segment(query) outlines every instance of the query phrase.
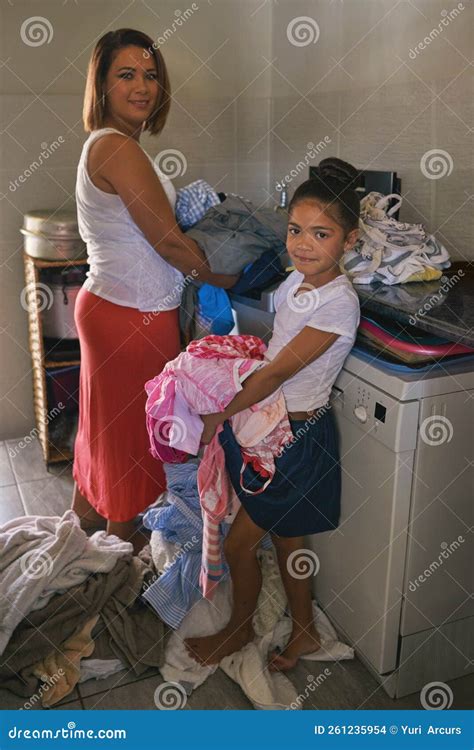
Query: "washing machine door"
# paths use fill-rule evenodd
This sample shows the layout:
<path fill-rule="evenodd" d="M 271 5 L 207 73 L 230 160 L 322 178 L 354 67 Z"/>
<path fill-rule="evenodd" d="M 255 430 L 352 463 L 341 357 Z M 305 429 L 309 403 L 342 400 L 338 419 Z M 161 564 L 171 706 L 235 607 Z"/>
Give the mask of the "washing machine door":
<path fill-rule="evenodd" d="M 307 542 L 319 557 L 320 567 L 314 582 L 315 597 L 332 622 L 379 674 L 387 673 L 396 667 L 404 572 L 418 408 L 418 402 L 401 403 L 343 370 L 338 379 L 336 394 L 332 402 L 339 433 L 342 475 L 341 517 L 339 526 L 336 530 L 311 536 Z"/>

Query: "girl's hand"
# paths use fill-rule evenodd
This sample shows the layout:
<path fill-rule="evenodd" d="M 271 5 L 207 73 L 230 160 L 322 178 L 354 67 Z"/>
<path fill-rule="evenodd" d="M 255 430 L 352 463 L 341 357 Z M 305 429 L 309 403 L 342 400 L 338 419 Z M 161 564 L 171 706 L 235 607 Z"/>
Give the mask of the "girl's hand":
<path fill-rule="evenodd" d="M 213 413 L 215 414 L 199 415 L 204 424 L 204 429 L 201 438 L 201 444 L 206 445 L 210 443 L 214 436 L 218 426 L 223 423 L 224 419 L 222 414 L 218 413 Z"/>

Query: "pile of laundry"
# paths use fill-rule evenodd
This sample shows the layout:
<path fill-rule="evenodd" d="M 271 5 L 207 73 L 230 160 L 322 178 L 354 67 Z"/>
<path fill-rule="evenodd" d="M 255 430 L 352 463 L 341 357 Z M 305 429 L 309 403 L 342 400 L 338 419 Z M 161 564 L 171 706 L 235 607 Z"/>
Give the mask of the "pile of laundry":
<path fill-rule="evenodd" d="M 213 272 L 221 274 L 243 274 L 232 291 L 241 294 L 251 290 L 258 291 L 284 276 L 280 256 L 286 249 L 287 220 L 281 214 L 270 209 L 258 208 L 251 202 L 234 194 L 218 194 L 205 180 L 198 180 L 177 191 L 175 210 L 176 218 L 182 230 L 197 243 L 204 253 Z M 229 296 L 225 290 L 190 279 L 184 288 L 180 311 L 180 323 L 184 344 L 209 334 L 226 335 L 235 326 Z"/>
<path fill-rule="evenodd" d="M 433 235 L 429 235 L 422 224 L 403 223 L 393 217 L 402 204 L 402 199 L 398 194 L 383 195 L 377 192 L 370 192 L 361 200 L 361 212 L 359 221 L 360 235 L 354 247 L 345 253 L 341 262 L 343 269 L 354 284 L 366 285 L 376 281 L 389 285 L 411 282 L 436 280 L 441 277 L 442 271 L 451 265 L 449 255 L 446 249 Z M 391 208 L 387 207 L 395 199 L 395 203 Z"/>
<path fill-rule="evenodd" d="M 144 553 L 139 557 L 133 556 L 133 545 L 101 530 L 88 537 L 81 528 L 77 515 L 70 509 L 62 517 L 26 516 L 9 521 L 0 528 L 0 684 L 20 696 L 30 697 L 41 687 L 42 706 L 53 706 L 71 692 L 81 679 L 104 677 L 126 667 L 139 677 L 149 666 L 160 668 L 163 664 L 165 643 L 170 631 L 157 616 L 139 597 L 143 587 L 155 573 L 150 559 Z M 89 659 L 99 638 L 107 642 L 107 658 Z"/>
<path fill-rule="evenodd" d="M 191 342 L 187 349 L 166 365 L 161 374 L 144 384 L 147 393 L 146 420 L 152 455 L 163 462 L 184 464 L 190 456 L 199 454 L 203 423 L 199 415 L 223 411 L 241 389 L 244 381 L 250 374 L 263 365 L 266 346 L 258 337 L 246 335 L 208 336 L 198 341 Z M 223 429 L 221 424 L 210 443 L 206 447 L 197 471 L 197 483 L 204 533 L 200 582 L 204 596 L 211 596 L 214 588 L 224 575 L 219 526 L 226 516 L 236 512 L 240 504 L 226 471 L 224 451 L 218 438 Z M 283 392 L 280 388 L 265 399 L 231 418 L 230 423 L 242 451 L 242 472 L 249 463 L 260 479 L 261 487 L 252 490 L 253 495 L 262 492 L 271 481 L 275 471 L 274 459 L 292 438 Z"/>

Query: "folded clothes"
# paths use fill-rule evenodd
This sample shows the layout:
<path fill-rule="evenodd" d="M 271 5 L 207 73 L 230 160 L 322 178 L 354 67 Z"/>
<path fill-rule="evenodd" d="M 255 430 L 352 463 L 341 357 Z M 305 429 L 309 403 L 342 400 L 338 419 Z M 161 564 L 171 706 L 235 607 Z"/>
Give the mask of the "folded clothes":
<path fill-rule="evenodd" d="M 14 519 L 0 527 L 0 546 L 2 553 L 0 560 L 0 655 L 4 652 L 10 636 L 21 620 L 35 610 L 45 607 L 55 594 L 62 593 L 86 580 L 91 573 L 111 572 L 117 561 L 132 553 L 133 549 L 131 544 L 101 530 L 89 537 L 80 527 L 79 518 L 72 510 L 67 510 L 62 517 L 50 516 L 25 516 Z"/>

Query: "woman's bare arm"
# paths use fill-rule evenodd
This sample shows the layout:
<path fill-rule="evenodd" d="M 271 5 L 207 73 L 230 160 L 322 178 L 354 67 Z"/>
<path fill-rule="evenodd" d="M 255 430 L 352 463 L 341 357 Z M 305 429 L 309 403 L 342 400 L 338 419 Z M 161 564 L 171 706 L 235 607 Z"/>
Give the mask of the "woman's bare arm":
<path fill-rule="evenodd" d="M 238 276 L 212 273 L 205 257 L 198 245 L 180 230 L 165 192 L 148 158 L 135 140 L 119 133 L 110 133 L 93 143 L 90 149 L 88 169 L 92 180 L 104 180 L 123 201 L 132 218 L 156 251 L 169 263 L 185 274 L 191 274 L 198 279 L 228 289 L 236 283 Z"/>

